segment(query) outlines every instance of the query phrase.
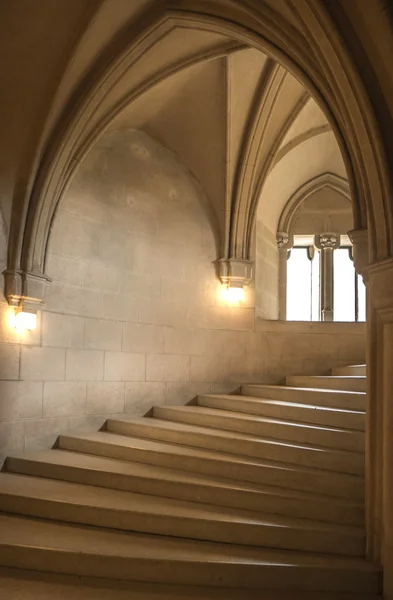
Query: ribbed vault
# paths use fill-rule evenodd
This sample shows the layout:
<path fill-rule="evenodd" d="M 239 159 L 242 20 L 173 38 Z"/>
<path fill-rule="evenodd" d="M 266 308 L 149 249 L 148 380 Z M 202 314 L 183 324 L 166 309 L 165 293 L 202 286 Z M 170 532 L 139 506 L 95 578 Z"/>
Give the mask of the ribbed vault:
<path fill-rule="evenodd" d="M 105 129 L 130 124 L 144 129 L 175 151 L 202 185 L 211 204 L 211 222 L 217 236 L 218 259 L 249 260 L 257 206 L 263 202 L 281 169 L 299 150 L 309 144 L 312 156 L 314 140 L 328 139 L 330 164 L 323 168 L 347 177 L 352 191 L 355 228 L 370 228 L 376 257 L 383 258 L 390 254 L 390 197 L 383 152 L 361 77 L 344 52 L 338 33 L 320 0 L 265 2 L 169 2 L 164 4 L 142 0 L 110 11 L 110 2 L 84 2 L 67 4 L 77 25 L 72 34 L 58 25 L 59 49 L 53 41 L 53 64 L 48 63 L 47 78 L 31 101 L 41 119 L 25 138 L 24 154 L 14 164 L 15 179 L 9 181 L 13 208 L 5 207 L 9 228 L 7 285 L 7 298 L 40 297 L 39 287 L 45 270 L 45 253 L 53 215 L 80 162 Z M 326 115 L 310 121 L 303 112 L 310 103 L 310 93 Z M 44 2 L 45 26 L 55 25 L 55 13 Z M 30 42 L 28 21 L 18 39 L 25 50 Z M 292 184 L 288 185 L 283 198 L 273 201 L 274 211 L 279 215 Z M 16 28 L 20 14 L 11 8 L 7 26 Z M 31 278 L 34 294 L 25 287 Z M 302 184 L 295 178 L 293 186 Z M 194 85 L 197 77 L 202 86 Z M 6 130 L 12 133 L 12 123 Z"/>

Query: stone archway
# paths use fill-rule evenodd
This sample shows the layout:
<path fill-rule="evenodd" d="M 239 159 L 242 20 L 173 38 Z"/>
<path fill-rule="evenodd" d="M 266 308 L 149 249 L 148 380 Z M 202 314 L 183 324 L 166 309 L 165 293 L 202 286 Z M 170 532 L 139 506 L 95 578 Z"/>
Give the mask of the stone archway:
<path fill-rule="evenodd" d="M 368 230 L 370 267 L 366 270 L 370 292 L 369 315 L 369 345 L 370 367 L 368 452 L 369 528 L 371 547 L 376 557 L 380 555 L 382 529 L 385 529 L 385 561 L 393 551 L 393 519 L 391 514 L 393 466 L 388 450 L 388 424 L 393 422 L 389 387 L 386 374 L 392 357 L 392 290 L 391 263 L 393 223 L 391 197 L 392 186 L 383 141 L 365 84 L 330 17 L 324 2 L 317 0 L 287 1 L 296 19 L 296 26 L 256 0 L 199 3 L 190 0 L 185 2 L 170 2 L 165 9 L 149 10 L 138 23 L 130 23 L 126 37 L 123 31 L 74 92 L 71 103 L 64 109 L 52 131 L 36 165 L 23 187 L 20 200 L 13 208 L 7 268 L 5 272 L 6 294 L 9 301 L 40 300 L 45 283 L 45 252 L 53 215 L 77 165 L 119 107 L 116 102 L 104 107 L 107 91 L 113 88 L 121 74 L 142 55 L 146 48 L 174 27 L 214 31 L 240 43 L 263 51 L 280 63 L 298 78 L 323 109 L 336 135 L 346 164 L 353 202 L 355 229 Z M 237 257 L 237 248 L 244 248 L 244 235 L 252 227 L 253 215 L 246 198 L 231 208 L 228 224 L 231 254 L 222 258 L 226 260 L 245 260 L 244 251 Z M 100 109 L 101 115 L 92 128 L 86 127 Z M 240 221 L 245 222 L 242 228 L 233 225 Z"/>
<path fill-rule="evenodd" d="M 278 225 L 278 232 L 288 234 L 291 222 L 295 212 L 299 207 L 309 196 L 326 187 L 336 191 L 348 200 L 351 200 L 350 192 L 348 182 L 340 177 L 332 173 L 325 173 L 310 180 L 300 187 L 291 197 L 288 201 L 281 214 Z"/>
<path fill-rule="evenodd" d="M 94 86 L 81 85 L 75 96 L 77 110 L 65 110 L 48 144 L 32 186 L 30 197 L 25 199 L 28 205 L 26 222 L 13 223 L 13 230 L 19 226 L 19 236 L 10 236 L 9 262 L 6 274 L 6 296 L 18 297 L 16 288 L 30 280 L 34 290 L 44 274 L 45 250 L 53 214 L 75 168 L 94 141 L 120 108 L 119 103 L 110 106 L 93 129 L 86 128 L 86 124 L 105 100 L 106 92 L 147 47 L 174 27 L 215 31 L 241 43 L 257 48 L 274 57 L 299 78 L 324 110 L 335 133 L 345 160 L 353 198 L 355 228 L 368 229 L 375 258 L 383 259 L 389 255 L 391 233 L 388 215 L 389 183 L 384 171 L 385 161 L 378 138 L 378 132 L 371 110 L 364 110 L 368 105 L 366 90 L 362 89 L 360 78 L 339 44 L 339 37 L 319 3 L 309 0 L 305 0 L 295 8 L 305 29 L 307 41 L 288 23 L 281 19 L 275 20 L 271 10 L 251 2 L 237 3 L 237 10 L 230 1 L 226 7 L 212 2 L 202 11 L 193 2 L 173 4 L 160 14 L 155 13 L 145 24 L 145 28 L 137 34 L 135 28 L 130 27 L 128 41 L 120 50 L 108 49 L 105 68 L 95 65 Z M 244 259 L 244 236 L 249 234 L 254 217 L 247 198 L 231 207 L 229 223 L 230 255 L 222 258 Z M 345 70 L 332 70 L 332 65 L 345 65 Z M 22 241 L 15 247 L 13 242 L 16 238 Z M 238 226 L 239 221 L 246 222 L 242 228 Z M 23 297 L 32 295 L 26 289 Z M 228 10 L 232 11 L 230 21 L 227 15 Z M 35 290 L 34 298 L 39 296 L 39 290 Z M 236 256 L 239 248 L 243 256 Z"/>

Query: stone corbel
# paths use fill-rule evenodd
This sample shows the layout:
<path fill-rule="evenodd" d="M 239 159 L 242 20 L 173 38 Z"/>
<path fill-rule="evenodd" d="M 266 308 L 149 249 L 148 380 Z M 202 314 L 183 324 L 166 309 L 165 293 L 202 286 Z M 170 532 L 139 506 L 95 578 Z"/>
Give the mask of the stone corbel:
<path fill-rule="evenodd" d="M 6 270 L 3 272 L 4 280 L 4 294 L 7 301 L 10 306 L 27 309 L 33 311 L 40 309 L 43 306 L 46 287 L 51 280 L 50 278 L 42 274 L 37 274 L 30 272 L 25 272 L 21 270 Z"/>
<path fill-rule="evenodd" d="M 315 244 L 318 249 L 323 250 L 333 250 L 337 249 L 340 245 L 340 235 L 336 233 L 328 232 L 330 233 L 325 233 L 319 234 L 315 236 Z"/>
<path fill-rule="evenodd" d="M 253 272 L 253 262 L 248 260 L 232 258 L 230 259 L 222 259 L 217 261 L 218 269 L 218 275 L 222 284 L 232 287 L 241 287 L 248 286 L 252 280 Z"/>
<path fill-rule="evenodd" d="M 364 282 L 367 283 L 367 270 L 366 268 L 369 264 L 369 254 L 368 231 L 365 229 L 360 229 L 356 230 L 352 230 L 347 233 L 353 245 L 353 255 L 356 272 L 360 274 L 363 278 Z"/>
<path fill-rule="evenodd" d="M 293 243 L 294 242 L 290 241 L 290 237 L 288 233 L 284 232 L 277 232 L 276 237 L 277 246 L 279 250 L 288 250 L 292 247 Z"/>

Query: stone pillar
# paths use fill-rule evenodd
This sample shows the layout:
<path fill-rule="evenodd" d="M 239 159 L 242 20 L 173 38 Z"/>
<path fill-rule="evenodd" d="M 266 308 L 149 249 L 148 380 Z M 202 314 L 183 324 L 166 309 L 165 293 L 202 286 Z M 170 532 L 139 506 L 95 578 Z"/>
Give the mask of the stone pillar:
<path fill-rule="evenodd" d="M 333 268 L 333 251 L 340 246 L 340 238 L 339 234 L 333 233 L 324 233 L 316 236 L 316 246 L 321 250 L 320 271 L 321 305 L 321 321 L 333 321 L 334 299 Z"/>
<path fill-rule="evenodd" d="M 287 308 L 286 304 L 287 272 L 287 267 L 288 251 L 292 245 L 289 239 L 289 234 L 282 232 L 277 232 L 276 237 L 279 254 L 279 291 L 278 289 L 279 297 L 279 320 L 286 320 L 286 312 Z"/>
<path fill-rule="evenodd" d="M 375 349 L 378 345 L 378 338 L 379 328 L 376 323 L 378 319 L 372 306 L 370 299 L 369 273 L 367 268 L 369 264 L 369 254 L 368 231 L 363 229 L 349 231 L 348 235 L 353 245 L 353 255 L 356 272 L 361 275 L 366 286 L 366 322 L 367 342 L 366 353 L 367 375 L 366 422 L 365 467 L 366 489 L 366 496 L 365 500 L 366 508 L 367 556 L 370 560 L 378 562 L 381 558 L 382 515 L 381 482 L 382 473 L 379 467 L 382 461 L 382 446 L 378 430 L 379 424 L 382 423 L 381 406 L 375 399 L 375 395 L 380 375 L 378 366 L 375 362 Z"/>
<path fill-rule="evenodd" d="M 368 555 L 372 560 L 382 563 L 384 571 L 384 599 L 393 600 L 393 385 L 392 381 L 393 363 L 393 258 L 370 265 L 365 268 L 365 277 L 368 289 L 367 332 L 368 351 L 367 428 L 367 445 L 366 450 L 367 486 L 366 503 L 369 541 L 368 546 Z"/>

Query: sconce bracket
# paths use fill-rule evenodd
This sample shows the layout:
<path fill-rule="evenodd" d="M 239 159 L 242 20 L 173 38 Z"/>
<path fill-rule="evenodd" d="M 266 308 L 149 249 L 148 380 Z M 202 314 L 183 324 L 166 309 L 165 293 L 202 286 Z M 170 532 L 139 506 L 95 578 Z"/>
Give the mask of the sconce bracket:
<path fill-rule="evenodd" d="M 9 305 L 15 307 L 23 307 L 35 311 L 43 305 L 46 287 L 51 280 L 48 276 L 41 274 L 37 274 L 20 270 L 6 270 L 3 272 L 4 280 L 4 295 Z"/>
<path fill-rule="evenodd" d="M 252 280 L 253 272 L 253 262 L 248 260 L 231 258 L 233 259 L 221 259 L 217 261 L 218 269 L 218 275 L 222 284 L 232 287 L 241 287 L 248 286 Z"/>

